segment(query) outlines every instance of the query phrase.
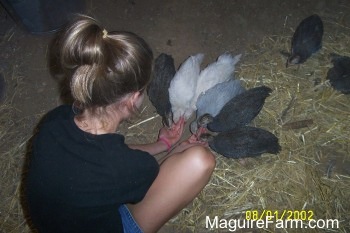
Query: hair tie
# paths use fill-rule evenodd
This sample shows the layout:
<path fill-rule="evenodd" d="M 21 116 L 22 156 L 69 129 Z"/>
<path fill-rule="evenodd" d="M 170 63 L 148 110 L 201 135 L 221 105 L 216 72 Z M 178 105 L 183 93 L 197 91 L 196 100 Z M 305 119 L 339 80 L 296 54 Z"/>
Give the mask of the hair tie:
<path fill-rule="evenodd" d="M 82 104 L 75 100 L 72 105 L 72 110 L 75 116 L 76 115 L 81 114 L 83 110 L 83 108 Z"/>
<path fill-rule="evenodd" d="M 103 29 L 102 33 L 103 31 L 103 35 L 102 38 L 105 39 L 107 37 L 108 33 L 109 32 L 105 29 Z"/>

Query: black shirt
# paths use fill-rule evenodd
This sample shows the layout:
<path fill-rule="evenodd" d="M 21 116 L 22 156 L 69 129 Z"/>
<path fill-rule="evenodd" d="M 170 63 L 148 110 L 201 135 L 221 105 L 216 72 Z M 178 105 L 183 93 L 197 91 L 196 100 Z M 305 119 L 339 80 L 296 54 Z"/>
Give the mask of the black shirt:
<path fill-rule="evenodd" d="M 91 232 L 95 233 L 122 232 L 122 224 L 118 209 L 121 204 L 130 203 L 136 203 L 142 200 L 158 173 L 159 166 L 153 156 L 145 152 L 131 149 L 125 144 L 123 135 L 113 134 L 94 135 L 85 132 L 78 128 L 74 121 L 74 114 L 71 106 L 65 105 L 57 108 L 48 113 L 39 127 L 39 131 L 33 142 L 33 149 L 26 181 L 27 187 L 26 192 L 30 216 L 35 226 L 40 232 L 55 233 L 84 233 Z"/>

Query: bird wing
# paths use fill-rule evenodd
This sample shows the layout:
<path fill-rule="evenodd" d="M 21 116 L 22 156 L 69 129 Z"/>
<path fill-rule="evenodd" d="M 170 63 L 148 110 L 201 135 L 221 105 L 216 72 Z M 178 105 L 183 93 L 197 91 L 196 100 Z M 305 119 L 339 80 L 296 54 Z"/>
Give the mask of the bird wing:
<path fill-rule="evenodd" d="M 197 112 L 197 117 L 201 117 L 203 115 L 207 113 L 214 117 L 218 114 L 224 105 L 231 99 L 235 96 L 243 92 L 244 90 L 239 80 L 230 79 L 230 80 L 217 84 L 213 87 L 209 89 L 204 93 L 199 96 L 196 104 Z"/>
<path fill-rule="evenodd" d="M 221 83 L 230 79 L 234 77 L 235 64 L 240 60 L 241 54 L 234 57 L 233 58 L 231 54 L 225 53 L 218 57 L 217 61 L 208 65 L 205 69 L 201 71 L 199 76 L 194 98 L 193 97 L 194 106 L 199 96 L 199 95 L 205 92 L 209 89 L 215 86 L 216 84 Z"/>
<path fill-rule="evenodd" d="M 197 83 L 198 78 L 200 70 L 200 65 L 204 57 L 200 52 L 199 54 L 189 57 L 179 68 L 170 84 L 169 91 L 170 102 L 172 106 L 173 116 L 175 122 L 177 122 L 181 116 L 185 115 L 185 119 L 190 117 L 194 110 L 191 105 Z"/>

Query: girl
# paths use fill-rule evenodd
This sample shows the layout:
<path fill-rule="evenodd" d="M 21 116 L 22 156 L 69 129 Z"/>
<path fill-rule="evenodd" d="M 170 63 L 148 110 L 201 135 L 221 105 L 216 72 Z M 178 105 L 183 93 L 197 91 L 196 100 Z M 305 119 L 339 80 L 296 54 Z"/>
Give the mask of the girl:
<path fill-rule="evenodd" d="M 32 223 L 39 232 L 52 233 L 59 232 L 76 233 L 156 232 L 170 219 L 195 198 L 208 182 L 215 166 L 215 159 L 211 152 L 192 137 L 172 149 L 166 160 L 159 165 L 152 155 L 168 150 L 180 140 L 184 126 L 184 120 L 175 123 L 171 129 L 163 128 L 159 130 L 159 139 L 154 143 L 142 145 L 125 145 L 123 136 L 115 133 L 120 123 L 129 118 L 137 111 L 143 101 L 145 89 L 150 80 L 152 69 L 152 51 L 143 39 L 129 32 L 107 32 L 92 17 L 80 16 L 67 27 L 60 40 L 60 59 L 62 66 L 70 72 L 70 90 L 75 101 L 73 106 L 65 105 L 58 107 L 47 114 L 39 126 L 39 130 L 33 142 L 33 150 L 26 181 L 28 205 Z"/>

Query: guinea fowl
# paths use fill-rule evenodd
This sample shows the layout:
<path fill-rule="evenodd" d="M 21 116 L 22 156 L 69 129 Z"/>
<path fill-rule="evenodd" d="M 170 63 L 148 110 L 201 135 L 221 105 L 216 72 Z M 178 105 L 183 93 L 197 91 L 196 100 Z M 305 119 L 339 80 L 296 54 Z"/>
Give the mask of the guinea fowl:
<path fill-rule="evenodd" d="M 198 125 L 197 121 L 204 115 L 209 114 L 214 117 L 218 114 L 225 104 L 235 96 L 245 91 L 245 89 L 241 85 L 241 81 L 233 79 L 228 79 L 230 80 L 220 83 L 216 84 L 216 85 L 200 95 L 198 98 L 196 105 L 197 110 L 196 115 L 196 119 L 191 123 L 190 130 L 194 135 L 198 129 Z"/>
<path fill-rule="evenodd" d="M 273 134 L 263 129 L 247 126 L 242 126 L 232 130 L 224 132 L 219 133 L 215 136 L 211 135 L 209 136 L 206 134 L 201 137 L 207 137 L 210 148 L 220 154 L 226 157 L 232 158 L 236 158 L 255 157 L 265 153 L 278 154 L 281 148 L 278 142 L 278 138 Z"/>
<path fill-rule="evenodd" d="M 229 101 L 225 104 L 218 114 L 214 117 L 209 114 L 204 114 L 199 120 L 199 125 L 205 127 L 206 125 L 208 129 L 213 132 L 218 132 L 229 131 L 235 128 L 249 124 L 259 113 L 265 103 L 265 99 L 269 96 L 272 91 L 269 87 L 262 86 L 260 87 L 252 88 L 234 97 Z"/>
<path fill-rule="evenodd" d="M 240 60 L 241 54 L 237 55 L 234 57 L 228 53 L 224 53 L 217 58 L 217 61 L 210 64 L 204 69 L 200 73 L 196 87 L 195 94 L 193 98 L 193 105 L 196 106 L 197 100 L 200 95 L 216 85 L 216 84 L 221 83 L 228 80 L 233 78 L 236 63 Z"/>
<path fill-rule="evenodd" d="M 172 124 L 172 115 L 168 89 L 169 89 L 170 83 L 174 76 L 176 72 L 174 63 L 174 59 L 169 55 L 162 53 L 156 58 L 154 66 L 153 77 L 147 89 L 148 96 L 151 102 L 156 109 L 157 113 L 162 117 L 162 123 L 168 127 Z"/>
<path fill-rule="evenodd" d="M 318 51 L 322 47 L 323 27 L 323 23 L 321 19 L 318 15 L 314 14 L 304 19 L 298 26 L 293 35 L 291 45 L 291 54 L 287 60 L 286 67 L 290 64 L 299 64 L 303 63 L 314 53 Z"/>
<path fill-rule="evenodd" d="M 170 100 L 173 116 L 173 121 L 176 122 L 182 117 L 186 120 L 188 120 L 195 110 L 195 108 L 192 103 L 196 88 L 197 84 L 198 77 L 200 72 L 200 65 L 204 57 L 204 54 L 196 54 L 198 55 L 191 56 L 182 64 L 176 73 L 170 84 L 169 90 L 169 94 Z"/>
<path fill-rule="evenodd" d="M 343 93 L 344 94 L 350 94 L 350 57 L 337 55 L 338 54 L 331 54 L 331 62 L 333 63 L 333 67 L 329 69 L 328 73 L 327 74 L 327 79 L 329 79 L 331 84 L 333 88 Z"/>

